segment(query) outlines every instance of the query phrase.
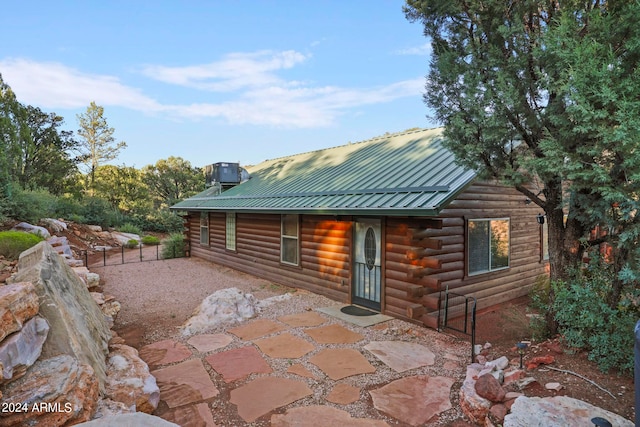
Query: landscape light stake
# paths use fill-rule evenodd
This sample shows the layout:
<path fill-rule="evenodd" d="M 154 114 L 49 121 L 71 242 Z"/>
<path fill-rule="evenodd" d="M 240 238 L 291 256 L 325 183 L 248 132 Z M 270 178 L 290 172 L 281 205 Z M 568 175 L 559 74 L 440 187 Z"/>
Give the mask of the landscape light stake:
<path fill-rule="evenodd" d="M 527 344 L 523 342 L 519 342 L 515 344 L 518 349 L 518 351 L 520 358 L 520 364 L 519 368 L 522 369 L 523 369 L 523 356 L 527 347 Z"/>
<path fill-rule="evenodd" d="M 612 427 L 612 424 L 606 419 L 599 417 L 595 417 L 591 419 L 591 421 L 595 426 L 600 427 Z"/>

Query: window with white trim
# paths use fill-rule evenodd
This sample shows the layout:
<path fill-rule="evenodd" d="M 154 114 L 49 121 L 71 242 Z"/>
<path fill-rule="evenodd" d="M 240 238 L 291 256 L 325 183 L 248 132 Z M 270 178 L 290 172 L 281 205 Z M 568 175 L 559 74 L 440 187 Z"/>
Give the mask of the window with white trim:
<path fill-rule="evenodd" d="M 299 265 L 299 215 L 283 214 L 281 217 L 281 262 L 286 264 Z"/>
<path fill-rule="evenodd" d="M 225 229 L 226 233 L 225 244 L 227 250 L 236 251 L 236 214 L 233 212 L 226 212 L 226 225 Z"/>
<path fill-rule="evenodd" d="M 200 212 L 200 244 L 205 245 L 209 244 L 209 212 Z"/>
<path fill-rule="evenodd" d="M 509 267 L 510 259 L 510 222 L 508 218 L 501 218 L 499 219 L 472 219 L 468 220 L 467 227 L 468 262 L 467 266 L 469 275 L 479 274 L 507 268 Z"/>

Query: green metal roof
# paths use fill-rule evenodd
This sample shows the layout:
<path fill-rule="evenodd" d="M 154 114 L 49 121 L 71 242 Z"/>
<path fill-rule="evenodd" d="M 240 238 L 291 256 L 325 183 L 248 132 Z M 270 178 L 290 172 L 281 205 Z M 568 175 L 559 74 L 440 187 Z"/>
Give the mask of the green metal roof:
<path fill-rule="evenodd" d="M 441 129 L 425 129 L 385 135 L 370 140 L 269 160 L 245 169 L 250 173 L 250 179 L 218 195 L 214 187 L 170 207 L 175 210 L 221 211 L 287 213 L 305 213 L 377 215 L 435 215 L 475 178 L 475 172 L 457 165 L 452 154 L 441 145 Z"/>

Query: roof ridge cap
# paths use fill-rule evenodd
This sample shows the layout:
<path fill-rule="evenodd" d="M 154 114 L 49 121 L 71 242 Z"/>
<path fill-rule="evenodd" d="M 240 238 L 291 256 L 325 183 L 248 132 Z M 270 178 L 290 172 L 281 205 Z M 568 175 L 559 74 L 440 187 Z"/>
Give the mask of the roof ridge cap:
<path fill-rule="evenodd" d="M 277 157 L 270 159 L 266 159 L 259 163 L 274 161 L 312 153 L 316 153 L 329 150 L 352 145 L 358 144 L 362 144 L 385 138 L 404 135 L 421 132 L 429 131 L 441 128 L 442 127 L 434 127 L 430 128 L 410 128 L 410 129 L 393 133 L 387 133 L 373 137 L 364 140 L 353 142 L 349 142 L 344 144 L 313 150 L 298 153 L 284 156 Z"/>

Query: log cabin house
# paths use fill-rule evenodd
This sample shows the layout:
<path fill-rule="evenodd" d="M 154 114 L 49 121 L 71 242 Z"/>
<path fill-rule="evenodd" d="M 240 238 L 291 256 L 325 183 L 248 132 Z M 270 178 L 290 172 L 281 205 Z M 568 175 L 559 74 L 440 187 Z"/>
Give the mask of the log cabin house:
<path fill-rule="evenodd" d="M 215 164 L 213 184 L 203 192 L 172 206 L 173 210 L 185 212 L 186 236 L 190 240 L 191 254 L 286 286 L 305 289 L 343 303 L 359 305 L 395 317 L 437 328 L 438 292 L 444 289 L 476 298 L 480 310 L 527 294 L 538 277 L 547 273 L 543 241 L 543 228 L 536 219 L 539 209 L 513 188 L 477 180 L 475 172 L 457 165 L 452 154 L 441 145 L 441 128 L 390 134 L 361 142 L 269 160 L 245 169 L 249 176 L 242 180 L 238 164 Z"/>

